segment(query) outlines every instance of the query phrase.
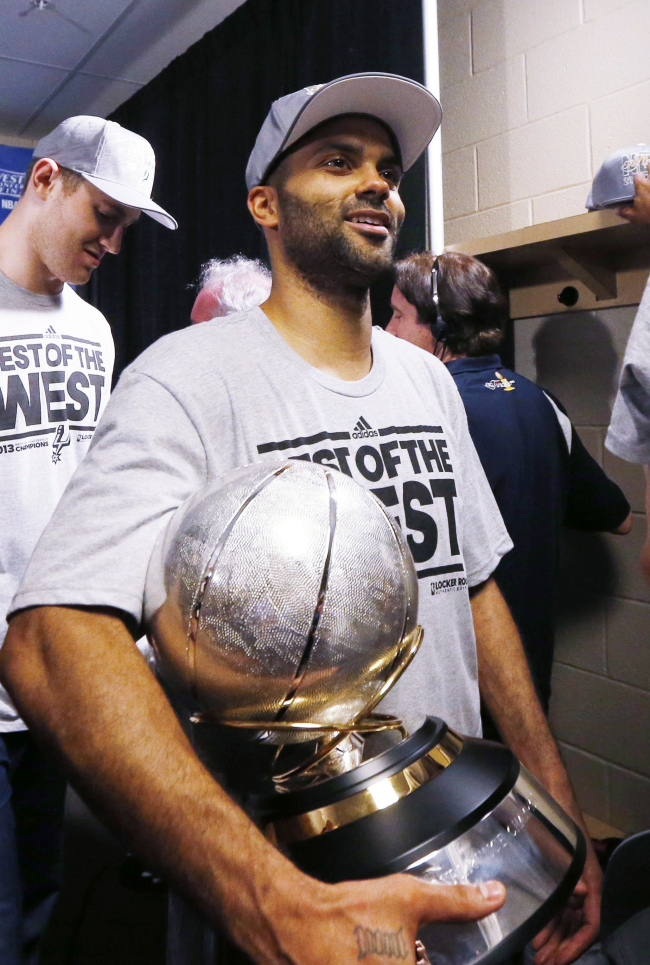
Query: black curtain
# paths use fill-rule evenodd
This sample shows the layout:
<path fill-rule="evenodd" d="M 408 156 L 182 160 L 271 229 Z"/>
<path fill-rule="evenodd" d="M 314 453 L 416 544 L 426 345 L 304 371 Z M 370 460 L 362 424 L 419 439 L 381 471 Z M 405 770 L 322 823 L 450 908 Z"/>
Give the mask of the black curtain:
<path fill-rule="evenodd" d="M 250 0 L 173 62 L 110 117 L 147 138 L 155 148 L 157 162 L 154 199 L 178 219 L 179 231 L 171 232 L 145 216 L 126 234 L 121 255 L 105 259 L 86 291 L 86 297 L 103 312 L 112 326 L 117 348 L 116 374 L 155 339 L 188 323 L 200 265 L 211 257 L 226 257 L 239 252 L 251 257 L 265 257 L 263 238 L 246 210 L 245 166 L 258 130 L 273 100 L 289 92 L 343 75 L 366 70 L 396 72 L 424 82 L 421 0 Z M 400 251 L 425 247 L 425 176 L 422 158 L 405 178 L 402 192 L 408 214 L 400 241 Z M 372 294 L 375 319 L 385 324 L 390 286 L 387 281 Z"/>

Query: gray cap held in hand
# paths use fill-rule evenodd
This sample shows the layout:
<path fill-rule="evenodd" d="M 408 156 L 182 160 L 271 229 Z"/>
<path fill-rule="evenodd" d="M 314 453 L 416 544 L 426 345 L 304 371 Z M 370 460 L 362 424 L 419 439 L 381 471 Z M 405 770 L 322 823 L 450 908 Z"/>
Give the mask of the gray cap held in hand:
<path fill-rule="evenodd" d="M 274 102 L 261 128 L 246 168 L 246 182 L 248 189 L 264 183 L 277 158 L 313 128 L 334 117 L 347 114 L 367 115 L 382 121 L 393 132 L 400 149 L 403 167 L 406 172 L 424 150 L 440 125 L 442 114 L 439 102 L 424 86 L 409 78 L 387 73 L 359 73 L 341 77 L 326 84 L 311 86 L 285 96 Z"/>
<path fill-rule="evenodd" d="M 146 139 L 114 122 L 93 116 L 81 115 L 66 119 L 38 142 L 33 155 L 35 159 L 46 157 L 76 172 L 115 201 L 126 206 L 140 209 L 158 222 L 171 229 L 176 229 L 178 225 L 175 219 L 151 199 L 155 167 L 154 150 Z"/>
<path fill-rule="evenodd" d="M 585 206 L 590 212 L 631 202 L 635 196 L 634 175 L 638 173 L 647 176 L 650 159 L 650 146 L 642 143 L 628 148 L 620 149 L 608 156 L 595 175 Z"/>

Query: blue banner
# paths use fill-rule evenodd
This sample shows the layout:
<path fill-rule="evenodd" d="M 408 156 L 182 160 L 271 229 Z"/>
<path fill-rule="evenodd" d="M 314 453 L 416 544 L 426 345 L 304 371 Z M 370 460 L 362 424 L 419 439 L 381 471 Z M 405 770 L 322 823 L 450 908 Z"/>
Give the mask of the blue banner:
<path fill-rule="evenodd" d="M 0 144 L 0 223 L 2 223 L 11 211 L 19 198 L 23 187 L 25 173 L 32 158 L 33 150 L 28 148 L 4 146 Z"/>

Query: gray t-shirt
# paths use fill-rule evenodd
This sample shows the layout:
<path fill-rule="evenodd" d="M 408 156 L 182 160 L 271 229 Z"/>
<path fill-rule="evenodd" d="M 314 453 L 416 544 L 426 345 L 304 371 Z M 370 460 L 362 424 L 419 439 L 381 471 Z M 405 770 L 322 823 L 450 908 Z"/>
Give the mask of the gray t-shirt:
<path fill-rule="evenodd" d="M 87 450 L 110 391 L 114 353 L 110 328 L 101 313 L 84 301 L 66 284 L 58 295 L 37 294 L 24 289 L 0 273 L 0 526 L 0 645 L 6 633 L 5 613 L 20 582 L 34 548 L 68 482 Z M 20 730 L 25 727 L 4 690 L 0 686 L 0 732 Z"/>
<path fill-rule="evenodd" d="M 650 278 L 644 292 L 630 335 L 626 349 L 619 386 L 605 443 L 606 447 L 617 456 L 633 463 L 650 463 Z"/>
<path fill-rule="evenodd" d="M 467 587 L 485 581 L 511 544 L 472 443 L 461 399 L 446 368 L 429 354 L 378 329 L 372 330 L 373 367 L 361 381 L 341 381 L 309 365 L 287 345 L 262 311 L 257 309 L 191 327 L 160 339 L 125 371 L 109 404 L 85 462 L 75 476 L 38 547 L 11 608 L 48 604 L 117 607 L 142 621 L 146 571 L 153 544 L 171 513 L 189 494 L 219 473 L 266 458 L 298 457 L 333 465 L 375 493 L 400 522 L 414 556 L 420 587 L 419 621 L 425 630 L 424 644 L 407 672 L 382 704 L 382 710 L 398 714 L 413 728 L 426 713 L 439 715 L 465 734 L 480 734 L 476 649 Z"/>

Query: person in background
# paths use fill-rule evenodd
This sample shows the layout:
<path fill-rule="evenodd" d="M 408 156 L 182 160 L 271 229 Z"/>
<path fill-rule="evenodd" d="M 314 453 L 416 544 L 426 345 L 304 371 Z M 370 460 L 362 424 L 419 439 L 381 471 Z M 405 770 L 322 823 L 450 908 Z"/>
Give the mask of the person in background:
<path fill-rule="evenodd" d="M 104 317 L 75 293 L 69 284 L 84 285 L 107 253 L 118 254 L 124 232 L 145 211 L 171 228 L 177 223 L 150 199 L 154 165 L 154 152 L 145 138 L 98 117 L 80 116 L 67 119 L 38 143 L 26 175 L 22 196 L 0 228 L 0 607 L 0 645 L 6 634 L 5 614 L 35 546 L 71 476 L 86 453 L 110 391 L 114 352 L 110 329 Z M 65 780 L 39 749 L 4 689 L 0 687 L 0 963 L 10 965 L 34 961 L 59 885 Z"/>
<path fill-rule="evenodd" d="M 478 260 L 463 253 L 447 253 L 437 257 L 428 251 L 410 256 L 396 264 L 396 279 L 391 302 L 393 314 L 387 330 L 440 357 L 455 381 L 467 413 L 470 433 L 515 548 L 500 561 L 494 576 L 517 624 L 542 706 L 548 713 L 554 644 L 554 615 L 562 527 L 626 534 L 633 524 L 629 504 L 619 487 L 613 483 L 586 450 L 560 403 L 537 385 L 504 366 L 498 354 L 508 316 L 506 300 L 492 271 Z M 495 724 L 483 709 L 484 736 L 499 739 Z"/>
<path fill-rule="evenodd" d="M 236 255 L 226 260 L 212 259 L 202 266 L 199 284 L 200 288 L 192 308 L 191 319 L 193 323 L 204 322 L 216 317 L 224 317 L 235 312 L 246 311 L 258 306 L 268 298 L 271 288 L 271 273 L 261 261 L 247 258 L 242 255 Z"/>
<path fill-rule="evenodd" d="M 646 515 L 647 533 L 640 559 L 641 570 L 646 581 L 650 584 L 650 279 L 647 284 L 637 312 L 626 348 L 619 385 L 605 442 L 605 446 L 615 455 L 629 462 L 643 464 L 646 477 Z M 626 220 L 634 224 L 650 225 L 650 164 L 647 177 L 637 173 L 634 178 L 635 192 L 633 204 L 616 208 L 618 214 Z"/>

